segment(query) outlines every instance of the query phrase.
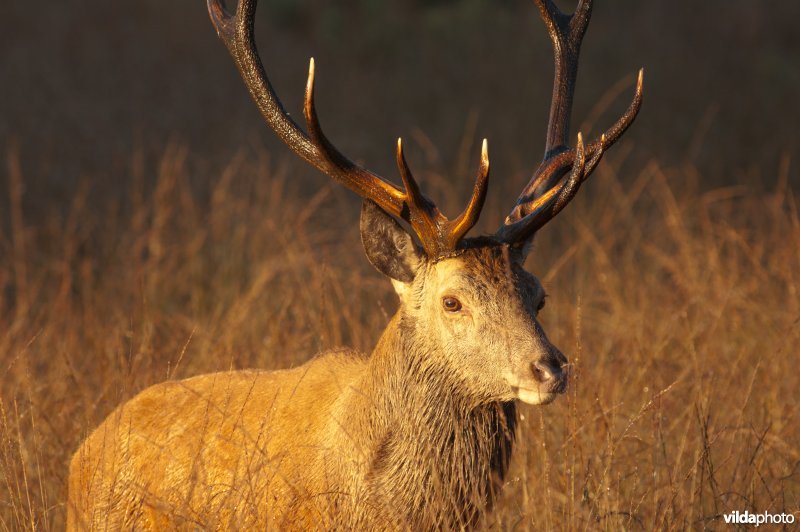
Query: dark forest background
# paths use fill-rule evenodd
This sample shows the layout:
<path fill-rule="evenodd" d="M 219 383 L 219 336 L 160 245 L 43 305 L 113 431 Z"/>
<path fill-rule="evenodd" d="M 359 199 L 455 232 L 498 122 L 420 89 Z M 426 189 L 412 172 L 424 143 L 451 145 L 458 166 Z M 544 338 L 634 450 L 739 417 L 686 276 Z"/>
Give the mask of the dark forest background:
<path fill-rule="evenodd" d="M 318 66 L 318 105 L 325 128 L 345 153 L 394 178 L 392 149 L 396 136 L 427 138 L 431 144 L 406 150 L 418 167 L 436 159 L 446 164 L 456 160 L 466 130 L 470 140 L 489 137 L 495 176 L 510 179 L 533 168 L 541 157 L 552 79 L 551 49 L 532 1 L 522 0 L 351 0 L 346 2 L 261 0 L 257 30 L 263 61 L 288 110 L 299 115 L 308 59 L 314 55 Z M 45 197 L 68 197 L 81 176 L 92 178 L 93 187 L 116 187 L 126 174 L 133 146 L 152 154 L 175 138 L 188 145 L 194 164 L 226 160 L 239 148 L 266 145 L 280 158 L 287 153 L 261 123 L 232 63 L 209 23 L 204 3 L 198 0 L 85 1 L 37 3 L 5 2 L 0 11 L 5 28 L 0 35 L 0 144 L 17 143 L 28 178 L 27 202 L 38 203 Z M 598 3 L 584 44 L 572 127 L 595 132 L 607 126 L 627 103 L 636 69 L 645 66 L 645 108 L 630 137 L 633 162 L 656 156 L 667 161 L 691 160 L 702 172 L 707 186 L 767 180 L 783 153 L 797 153 L 800 85 L 800 6 L 797 2 L 619 0 Z M 613 97 L 611 105 L 596 105 L 602 97 Z M 576 2 L 561 2 L 566 11 Z"/>

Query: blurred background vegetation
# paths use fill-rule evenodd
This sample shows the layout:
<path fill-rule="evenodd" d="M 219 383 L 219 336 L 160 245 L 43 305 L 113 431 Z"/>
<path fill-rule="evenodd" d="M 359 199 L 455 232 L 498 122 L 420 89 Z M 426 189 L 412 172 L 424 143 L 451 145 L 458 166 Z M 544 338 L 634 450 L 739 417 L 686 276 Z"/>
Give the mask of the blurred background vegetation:
<path fill-rule="evenodd" d="M 329 135 L 346 153 L 391 178 L 396 178 L 392 152 L 396 136 L 415 137 L 421 144 L 406 151 L 417 169 L 438 161 L 453 169 L 463 140 L 489 139 L 495 179 L 522 180 L 541 158 L 552 79 L 551 49 L 532 0 L 352 0 L 337 2 L 314 0 L 261 0 L 257 30 L 263 61 L 287 108 L 299 116 L 308 58 L 314 55 L 318 66 L 318 108 Z M 281 159 L 287 152 L 262 124 L 223 45 L 217 40 L 201 0 L 110 1 L 50 2 L 46 8 L 6 1 L 0 9 L 6 28 L 0 37 L 0 143 L 17 142 L 28 177 L 26 200 L 35 206 L 45 197 L 68 197 L 81 177 L 90 177 L 93 188 L 118 187 L 128 173 L 132 146 L 154 154 L 172 138 L 187 143 L 193 164 L 220 162 L 241 148 L 266 146 Z M 619 0 L 598 3 L 584 44 L 572 127 L 597 132 L 608 125 L 627 103 L 636 69 L 645 66 L 645 109 L 629 137 L 632 164 L 656 156 L 665 161 L 691 160 L 704 175 L 704 186 L 768 180 L 783 153 L 797 153 L 796 124 L 800 123 L 800 36 L 796 29 L 800 6 L 797 2 Z M 301 164 L 292 164 L 296 173 L 308 172 Z M 452 181 L 469 178 L 445 172 Z M 613 103 L 596 105 L 606 95 Z M 560 3 L 566 11 L 575 1 Z"/>

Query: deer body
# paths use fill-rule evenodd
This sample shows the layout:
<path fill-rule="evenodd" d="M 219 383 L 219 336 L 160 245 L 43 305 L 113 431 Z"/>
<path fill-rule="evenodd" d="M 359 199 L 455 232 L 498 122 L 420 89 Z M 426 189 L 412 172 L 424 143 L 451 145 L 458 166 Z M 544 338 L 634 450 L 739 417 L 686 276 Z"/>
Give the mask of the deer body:
<path fill-rule="evenodd" d="M 267 523 L 261 511 L 280 520 L 293 500 L 303 500 L 303 494 L 326 492 L 313 487 L 331 474 L 319 466 L 324 460 L 325 468 L 335 468 L 336 458 L 328 455 L 323 461 L 321 442 L 336 448 L 336 433 L 319 414 L 321 410 L 333 417 L 338 400 L 334 384 L 338 376 L 349 376 L 338 368 L 363 369 L 360 363 L 342 354 L 318 358 L 302 367 L 283 372 L 234 372 L 209 375 L 155 385 L 141 393 L 107 418 L 73 458 L 70 475 L 71 528 L 110 529 L 141 527 L 159 529 L 166 525 L 241 526 Z M 265 497 L 256 504 L 237 488 L 237 484 Z M 300 515 L 293 516 L 301 525 L 305 520 L 300 507 Z M 304 480 L 304 486 L 287 480 L 292 477 Z M 307 385 L 291 393 L 301 381 Z M 293 473 L 302 466 L 302 477 Z"/>
<path fill-rule="evenodd" d="M 590 17 L 592 0 L 580 0 L 573 16 L 563 15 L 550 0 L 536 0 L 555 47 L 556 77 L 544 159 L 500 228 L 489 237 L 465 238 L 479 216 L 486 194 L 489 172 L 487 144 L 484 140 L 476 183 L 468 206 L 457 218 L 449 219 L 421 192 L 406 163 L 399 139 L 396 156 L 403 189 L 346 159 L 322 133 L 314 103 L 314 62 L 310 66 L 304 110 L 307 133 L 288 116 L 268 81 L 254 44 L 255 0 L 239 0 L 235 14 L 229 14 L 219 0 L 207 0 L 210 16 L 265 120 L 293 151 L 318 169 L 362 196 L 361 235 L 368 261 L 391 280 L 401 303 L 370 357 L 348 349 L 326 353 L 293 370 L 219 372 L 151 386 L 112 413 L 83 443 L 70 463 L 68 519 L 69 529 L 240 528 L 244 527 L 464 529 L 476 523 L 489 506 L 506 473 L 514 439 L 517 401 L 546 405 L 566 389 L 566 358 L 549 342 L 536 317 L 544 304 L 544 291 L 536 278 L 522 268 L 534 234 L 569 202 L 605 152 L 630 126 L 641 105 L 642 73 L 638 80 L 635 97 L 626 113 L 598 139 L 585 145 L 579 133 L 574 149 L 566 145 L 580 42 Z"/>
<path fill-rule="evenodd" d="M 538 402 L 547 402 L 564 389 L 563 356 L 538 331 L 534 312 L 544 294 L 534 278 L 508 261 L 501 248 L 483 248 L 429 267 L 403 292 L 401 308 L 388 325 L 371 356 L 345 350 L 326 353 L 295 369 L 279 371 L 243 371 L 212 374 L 151 386 L 108 417 L 73 458 L 70 477 L 74 527 L 162 526 L 180 524 L 228 528 L 269 524 L 294 527 L 371 524 L 462 527 L 472 523 L 491 497 L 506 471 L 516 421 L 515 392 L 499 370 L 509 365 L 501 359 L 511 357 L 520 368 L 535 361 L 552 370 L 554 378 L 543 386 L 531 376 L 529 386 L 538 389 Z M 478 306 L 480 297 L 490 297 L 512 323 L 512 331 L 490 332 L 499 315 L 458 317 L 479 331 L 464 335 L 456 329 L 468 324 L 451 323 L 454 330 L 443 335 L 466 342 L 449 353 L 437 333 L 419 325 L 420 314 L 429 314 L 430 291 L 454 293 Z M 488 342 L 497 344 L 499 357 L 480 352 Z M 465 363 L 463 353 L 475 350 L 476 358 Z M 106 495 L 84 498 L 85 493 Z"/>
<path fill-rule="evenodd" d="M 476 496 L 490 494 L 493 471 L 502 478 L 511 448 L 515 408 L 513 403 L 485 405 L 471 411 L 454 402 L 434 416 L 410 415 L 410 409 L 431 398 L 431 389 L 414 389 L 414 398 L 398 388 L 369 399 L 359 385 L 375 384 L 386 379 L 398 381 L 400 373 L 380 375 L 380 381 L 369 383 L 371 368 L 354 353 L 327 354 L 297 369 L 280 373 L 249 371 L 208 375 L 151 387 L 113 414 L 93 435 L 84 452 L 100 459 L 100 463 L 76 454 L 71 471 L 73 500 L 79 506 L 82 493 L 110 495 L 92 497 L 91 506 L 75 507 L 71 528 L 111 529 L 146 528 L 155 530 L 183 525 L 216 529 L 274 527 L 300 529 L 363 525 L 406 526 L 440 523 L 449 528 L 470 523 L 478 509 Z M 469 482 L 471 505 L 455 499 L 432 505 L 447 485 L 456 486 Z M 446 436 L 463 436 L 461 441 L 440 441 Z M 318 410 L 309 416 L 309 406 Z M 96 480 L 80 484 L 87 477 Z"/>

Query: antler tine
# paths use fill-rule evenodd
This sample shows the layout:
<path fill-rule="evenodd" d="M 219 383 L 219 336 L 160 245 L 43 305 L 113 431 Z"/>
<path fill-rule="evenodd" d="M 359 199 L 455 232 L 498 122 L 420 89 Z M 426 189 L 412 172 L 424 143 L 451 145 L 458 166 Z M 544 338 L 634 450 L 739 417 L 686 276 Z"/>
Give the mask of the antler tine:
<path fill-rule="evenodd" d="M 446 220 L 436 207 L 423 196 L 416 181 L 413 177 L 404 155 L 402 143 L 402 139 L 398 137 L 396 148 L 396 160 L 398 168 L 405 190 L 405 203 L 408 209 L 405 217 L 415 231 L 423 247 L 430 256 L 439 256 L 444 250 L 439 228 Z"/>
<path fill-rule="evenodd" d="M 574 150 L 567 150 L 544 160 L 537 169 L 529 183 L 520 195 L 513 210 L 506 219 L 506 223 L 513 223 L 523 218 L 538 206 L 537 202 L 549 190 L 553 188 L 546 186 L 551 177 L 561 175 L 573 163 L 575 156 Z M 634 96 L 629 106 L 616 122 L 603 133 L 600 139 L 595 139 L 586 146 L 586 151 L 592 155 L 591 162 L 599 149 L 601 156 L 595 163 L 586 167 L 585 180 L 592 173 L 605 152 L 626 132 L 637 116 L 643 102 L 643 79 L 644 71 L 642 67 L 638 73 Z"/>
<path fill-rule="evenodd" d="M 612 145 L 625 133 L 637 116 L 642 104 L 643 96 L 643 84 L 644 68 L 640 68 L 637 75 L 637 79 L 634 96 L 629 106 L 626 110 L 614 124 L 604 132 L 605 142 L 601 144 L 605 150 Z M 593 144 L 597 144 L 596 140 Z M 591 148 L 596 150 L 596 147 Z"/>
<path fill-rule="evenodd" d="M 507 242 L 525 242 L 554 217 L 574 198 L 583 182 L 588 176 L 588 169 L 594 167 L 602 156 L 603 148 L 598 149 L 587 162 L 586 157 L 586 151 L 581 133 L 578 133 L 576 145 L 574 163 L 570 172 L 563 183 L 557 187 L 553 187 L 534 201 L 529 213 L 518 221 L 504 225 L 496 234 L 500 239 Z"/>
<path fill-rule="evenodd" d="M 450 228 L 449 233 L 454 245 L 476 224 L 485 201 L 488 189 L 489 171 L 490 170 L 487 139 L 483 139 L 481 150 L 481 156 L 476 180 L 471 198 L 469 203 L 463 212 L 455 219 L 449 222 Z"/>
<path fill-rule="evenodd" d="M 233 29 L 232 16 L 228 13 L 223 4 L 219 1 L 213 0 L 209 0 L 207 6 L 212 23 L 217 31 L 218 35 L 227 45 L 228 41 L 226 39 L 232 38 Z"/>
<path fill-rule="evenodd" d="M 488 144 L 485 138 L 482 144 L 481 159 L 471 199 L 464 211 L 455 219 L 449 220 L 432 204 L 422 196 L 409 168 L 403 152 L 402 139 L 398 138 L 396 155 L 398 168 L 406 190 L 406 203 L 409 209 L 408 219 L 429 255 L 436 256 L 446 256 L 457 249 L 460 241 L 477 222 L 487 194 L 489 171 Z"/>
<path fill-rule="evenodd" d="M 324 171 L 361 196 L 373 200 L 382 208 L 396 217 L 402 217 L 403 205 L 406 195 L 390 183 L 354 164 L 333 146 L 322 131 L 316 111 L 314 96 L 315 78 L 315 63 L 312 57 L 309 63 L 309 71 L 306 88 L 304 104 L 304 113 L 311 141 L 317 149 L 321 160 L 326 163 Z"/>
<path fill-rule="evenodd" d="M 551 0 L 535 0 L 547 28 L 553 47 L 555 63 L 555 73 L 545 150 L 545 158 L 567 149 L 566 144 L 569 133 L 569 128 L 581 43 L 591 17 L 592 7 L 592 0 L 581 0 L 572 15 L 564 15 Z"/>

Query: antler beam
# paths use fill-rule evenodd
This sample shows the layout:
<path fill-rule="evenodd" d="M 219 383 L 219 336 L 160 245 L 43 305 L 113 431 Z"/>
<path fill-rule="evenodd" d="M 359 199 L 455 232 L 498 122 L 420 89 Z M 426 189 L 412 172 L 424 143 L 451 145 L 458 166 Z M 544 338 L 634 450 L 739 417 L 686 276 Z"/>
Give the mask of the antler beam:
<path fill-rule="evenodd" d="M 479 172 L 472 198 L 465 211 L 457 218 L 450 222 L 433 203 L 421 193 L 409 170 L 402 153 L 402 144 L 398 141 L 397 159 L 405 190 L 400 189 L 376 174 L 357 165 L 346 157 L 327 139 L 320 126 L 314 102 L 315 63 L 311 58 L 305 96 L 304 112 L 308 133 L 303 132 L 284 109 L 268 78 L 259 56 L 254 39 L 254 22 L 257 0 L 239 0 L 235 14 L 228 13 L 222 0 L 208 0 L 208 11 L 213 24 L 232 56 L 251 95 L 265 120 L 289 148 L 316 168 L 364 198 L 371 200 L 388 213 L 409 223 L 429 257 L 436 258 L 455 252 L 460 241 L 476 222 L 485 199 L 489 167 L 486 141 L 484 141 Z"/>
<path fill-rule="evenodd" d="M 617 141 L 632 123 L 639 111 L 642 101 L 643 68 L 639 70 L 634 97 L 626 112 L 599 138 L 584 146 L 580 133 L 575 148 L 569 148 L 567 143 L 581 44 L 591 17 L 593 0 L 581 0 L 572 16 L 562 13 L 551 0 L 535 0 L 553 45 L 555 69 L 554 83 L 546 141 L 544 159 L 518 198 L 512 210 L 496 233 L 496 237 L 509 243 L 520 244 L 528 240 L 543 226 L 561 211 L 596 167 L 606 150 Z"/>

